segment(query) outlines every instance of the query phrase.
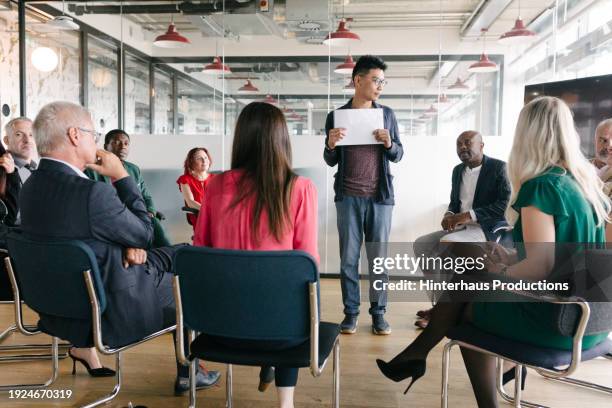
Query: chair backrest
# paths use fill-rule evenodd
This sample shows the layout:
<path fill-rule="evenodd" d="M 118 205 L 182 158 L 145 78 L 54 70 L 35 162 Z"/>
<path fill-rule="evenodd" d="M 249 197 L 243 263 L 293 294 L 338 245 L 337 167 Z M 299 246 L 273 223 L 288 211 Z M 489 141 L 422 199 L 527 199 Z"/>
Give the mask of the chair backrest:
<path fill-rule="evenodd" d="M 584 299 L 589 303 L 591 314 L 585 331 L 585 335 L 612 331 L 612 249 L 586 249 L 579 252 L 580 260 L 573 265 L 579 264 L 575 284 L 575 295 Z M 557 320 L 560 333 L 568 336 L 573 335 L 579 315 L 579 308 L 570 305 L 559 308 L 559 315 Z"/>
<path fill-rule="evenodd" d="M 187 327 L 207 334 L 234 338 L 280 340 L 309 337 L 310 332 L 309 282 L 318 282 L 317 265 L 311 256 L 302 251 L 248 251 L 213 249 L 202 247 L 185 247 L 176 252 L 174 259 L 174 270 L 179 279 L 184 322 Z"/>
<path fill-rule="evenodd" d="M 91 319 L 91 305 L 83 274 L 85 270 L 90 270 L 102 313 L 106 306 L 106 299 L 95 256 L 91 248 L 81 241 L 73 240 L 52 240 L 32 239 L 16 232 L 12 232 L 7 236 L 7 241 L 11 264 L 19 283 L 20 294 L 25 303 L 36 312 L 63 318 L 84 319 Z"/>

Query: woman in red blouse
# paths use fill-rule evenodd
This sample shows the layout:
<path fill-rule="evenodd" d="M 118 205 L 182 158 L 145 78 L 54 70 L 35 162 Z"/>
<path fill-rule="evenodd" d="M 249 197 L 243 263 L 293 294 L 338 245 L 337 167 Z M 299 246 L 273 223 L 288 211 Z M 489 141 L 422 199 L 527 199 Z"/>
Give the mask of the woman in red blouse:
<path fill-rule="evenodd" d="M 312 255 L 318 262 L 317 239 L 317 193 L 314 185 L 309 179 L 296 175 L 291 168 L 291 146 L 287 126 L 282 112 L 271 104 L 255 102 L 246 106 L 240 114 L 236 126 L 233 143 L 231 169 L 215 177 L 208 186 L 206 193 L 207 198 L 202 205 L 195 230 L 194 245 L 228 249 L 259 250 L 283 250 L 300 249 Z M 293 396 L 298 374 L 298 368 L 277 367 L 275 372 L 269 367 L 262 367 L 260 378 L 260 391 L 264 390 L 271 381 L 273 372 L 278 394 L 280 408 L 293 407 Z M 296 339 L 291 341 L 278 342 L 248 341 L 248 347 L 260 347 L 267 350 L 288 348 L 303 343 L 305 339 Z M 247 340 L 239 340 L 245 345 Z"/>
<path fill-rule="evenodd" d="M 196 147 L 189 151 L 184 163 L 184 174 L 177 179 L 179 189 L 182 193 L 186 206 L 195 209 L 200 210 L 204 195 L 204 190 L 214 175 L 207 173 L 212 163 L 212 159 L 207 149 L 203 147 Z M 197 214 L 190 214 L 187 214 L 188 223 L 195 227 L 197 218 Z"/>

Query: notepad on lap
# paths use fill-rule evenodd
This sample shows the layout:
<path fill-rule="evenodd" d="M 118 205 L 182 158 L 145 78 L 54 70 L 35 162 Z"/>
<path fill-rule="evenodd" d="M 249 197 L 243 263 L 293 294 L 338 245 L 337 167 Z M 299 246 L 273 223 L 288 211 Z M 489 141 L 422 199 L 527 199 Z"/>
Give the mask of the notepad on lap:
<path fill-rule="evenodd" d="M 346 128 L 346 134 L 344 138 L 337 143 L 337 145 L 354 145 L 381 144 L 383 143 L 376 140 L 373 134 L 375 130 L 384 128 L 384 122 L 383 109 L 339 109 L 334 112 L 334 128 Z"/>

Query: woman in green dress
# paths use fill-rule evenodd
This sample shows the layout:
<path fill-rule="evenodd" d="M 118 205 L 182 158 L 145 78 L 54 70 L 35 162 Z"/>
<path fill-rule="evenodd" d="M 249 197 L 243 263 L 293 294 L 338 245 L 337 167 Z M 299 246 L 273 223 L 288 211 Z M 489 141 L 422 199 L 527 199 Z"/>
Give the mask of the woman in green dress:
<path fill-rule="evenodd" d="M 524 245 L 525 250 L 519 262 L 512 264 L 509 256 L 499 250 L 498 263 L 489 265 L 489 272 L 502 272 L 510 278 L 537 281 L 548 278 L 556 261 L 555 243 L 605 243 L 604 225 L 609 222 L 610 200 L 602 191 L 603 186 L 594 169 L 580 151 L 580 143 L 569 108 L 562 100 L 552 97 L 542 97 L 532 101 L 522 109 L 518 121 L 508 166 L 509 178 L 513 191 L 510 202 L 516 220 L 513 231 L 514 241 Z M 561 349 L 571 349 L 572 338 L 561 336 L 553 331 L 554 310 L 549 304 L 539 303 L 440 303 L 435 306 L 429 326 L 407 347 L 389 362 L 376 360 L 384 375 L 395 381 L 412 378 L 411 384 L 425 373 L 425 361 L 429 352 L 443 339 L 448 330 L 460 322 L 467 320 L 484 331 L 526 343 Z M 479 407 L 497 407 L 495 358 L 462 347 L 462 354 Z M 608 332 L 584 337 L 583 348 L 589 348 L 606 338 Z"/>

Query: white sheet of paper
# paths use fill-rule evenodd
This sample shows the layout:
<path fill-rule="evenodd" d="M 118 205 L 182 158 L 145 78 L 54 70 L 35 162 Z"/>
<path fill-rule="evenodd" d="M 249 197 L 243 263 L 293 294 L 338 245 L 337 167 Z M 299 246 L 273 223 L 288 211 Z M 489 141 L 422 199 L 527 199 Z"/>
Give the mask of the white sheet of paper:
<path fill-rule="evenodd" d="M 382 142 L 377 141 L 373 134 L 374 130 L 384 128 L 384 122 L 383 109 L 339 109 L 334 112 L 334 124 L 335 128 L 346 128 L 346 136 L 336 145 L 354 145 L 377 144 L 382 144 Z"/>

